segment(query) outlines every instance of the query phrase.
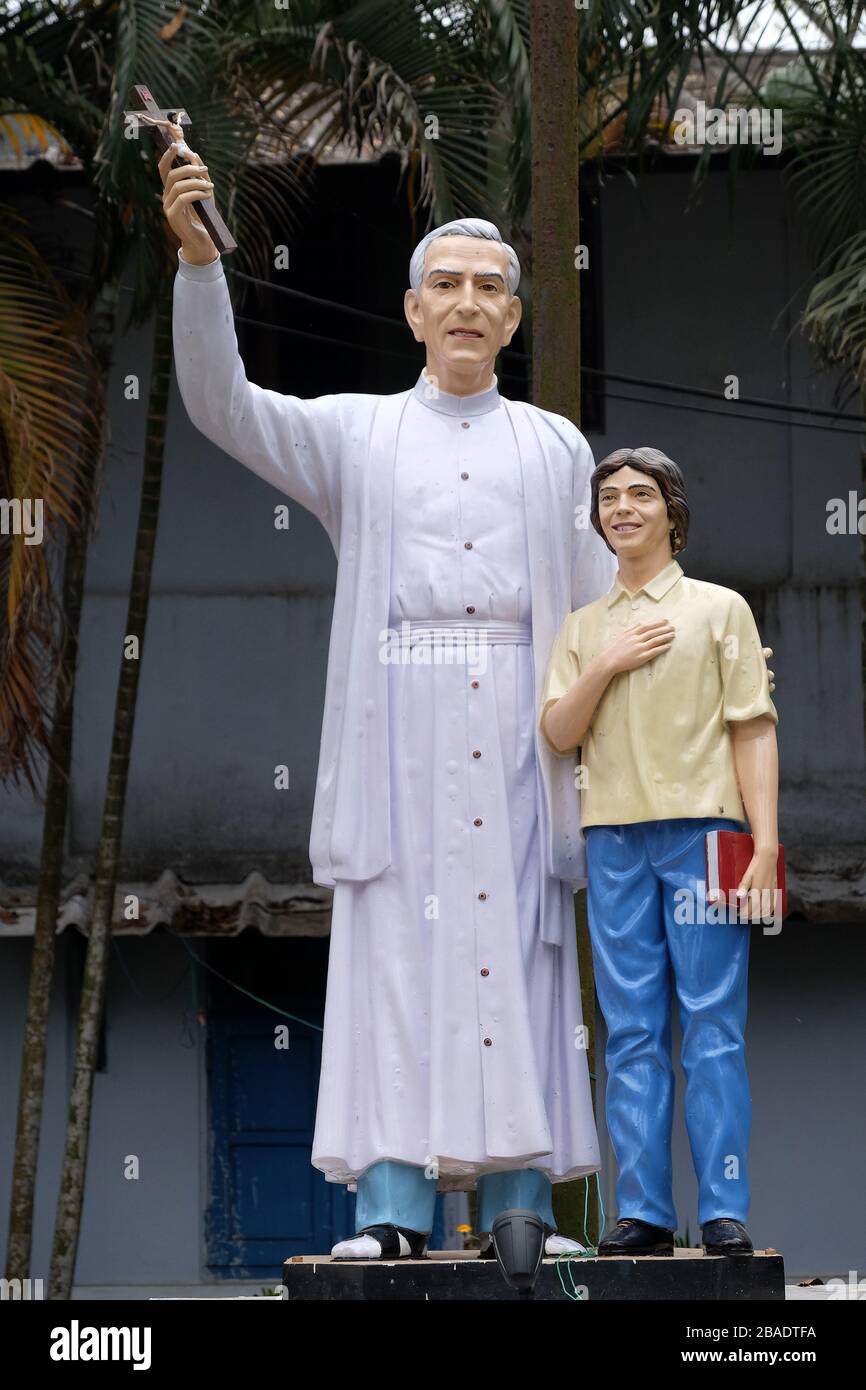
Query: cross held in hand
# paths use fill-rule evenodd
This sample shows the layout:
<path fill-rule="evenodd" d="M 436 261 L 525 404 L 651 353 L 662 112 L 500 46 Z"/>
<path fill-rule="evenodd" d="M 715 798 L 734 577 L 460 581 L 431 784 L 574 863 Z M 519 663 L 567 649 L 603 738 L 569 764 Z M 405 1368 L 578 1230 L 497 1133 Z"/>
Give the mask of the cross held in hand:
<path fill-rule="evenodd" d="M 124 111 L 124 117 L 129 130 L 136 139 L 140 130 L 152 137 L 160 155 L 174 143 L 175 137 L 171 127 L 180 126 L 184 134 L 191 123 L 190 117 L 182 107 L 160 107 L 147 86 L 137 83 L 134 89 L 144 109 Z M 218 252 L 225 254 L 235 251 L 237 244 L 216 208 L 213 199 L 201 199 L 195 203 L 196 212 Z M 185 141 L 179 142 L 179 150 L 172 162 L 173 168 L 192 163 L 191 152 Z"/>

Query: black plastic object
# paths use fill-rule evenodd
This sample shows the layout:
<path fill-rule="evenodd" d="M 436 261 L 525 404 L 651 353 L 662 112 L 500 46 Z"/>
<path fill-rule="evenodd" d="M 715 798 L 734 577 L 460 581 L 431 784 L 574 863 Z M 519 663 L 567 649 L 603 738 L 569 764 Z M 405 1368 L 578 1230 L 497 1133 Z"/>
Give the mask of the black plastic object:
<path fill-rule="evenodd" d="M 524 1209 L 508 1209 L 497 1216 L 493 1223 L 491 1234 L 498 1265 L 507 1284 L 522 1298 L 532 1298 L 534 1286 L 538 1276 L 544 1251 L 545 1233 L 544 1223 L 535 1211 Z"/>

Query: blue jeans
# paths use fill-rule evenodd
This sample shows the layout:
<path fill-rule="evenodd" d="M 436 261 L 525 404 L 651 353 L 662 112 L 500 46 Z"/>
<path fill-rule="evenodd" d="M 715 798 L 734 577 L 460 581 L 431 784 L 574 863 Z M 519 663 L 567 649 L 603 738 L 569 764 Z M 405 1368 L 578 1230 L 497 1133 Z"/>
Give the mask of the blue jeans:
<path fill-rule="evenodd" d="M 597 993 L 608 1030 L 606 1112 L 607 1124 L 619 1171 L 616 1193 L 619 1218 L 631 1217 L 676 1230 L 672 1191 L 671 1138 L 675 1079 L 671 1059 L 671 967 L 678 1001 L 682 1036 L 681 1060 L 686 1079 L 685 1118 L 699 1190 L 699 1224 L 724 1216 L 745 1221 L 750 1203 L 747 1156 L 751 1125 L 751 1101 L 745 1061 L 749 924 L 701 921 L 705 895 L 704 835 L 711 828 L 743 830 L 741 823 L 725 819 L 677 819 L 587 828 L 588 911 Z"/>

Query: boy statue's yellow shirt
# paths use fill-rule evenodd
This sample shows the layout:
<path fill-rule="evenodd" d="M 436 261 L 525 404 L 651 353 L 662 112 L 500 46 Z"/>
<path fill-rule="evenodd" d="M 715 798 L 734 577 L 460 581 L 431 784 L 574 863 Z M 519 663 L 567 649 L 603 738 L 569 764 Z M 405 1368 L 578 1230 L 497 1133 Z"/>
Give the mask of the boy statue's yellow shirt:
<path fill-rule="evenodd" d="M 738 786 L 729 723 L 765 715 L 777 724 L 761 642 L 750 607 L 736 591 L 687 577 L 674 560 L 636 593 L 629 593 L 617 578 L 608 594 L 568 615 L 561 626 L 548 663 L 539 715 L 540 721 L 549 703 L 563 696 L 586 667 L 628 627 L 667 618 L 676 631 L 670 649 L 636 669 L 615 675 L 599 701 L 581 751 L 582 825 L 619 824 L 688 817 L 724 817 L 747 820 Z"/>

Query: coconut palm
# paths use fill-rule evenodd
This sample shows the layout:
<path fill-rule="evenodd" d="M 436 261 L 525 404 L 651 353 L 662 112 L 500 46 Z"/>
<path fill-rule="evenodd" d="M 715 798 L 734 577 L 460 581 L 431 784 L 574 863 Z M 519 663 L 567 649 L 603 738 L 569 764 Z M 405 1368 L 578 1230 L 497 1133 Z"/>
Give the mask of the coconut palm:
<path fill-rule="evenodd" d="M 145 72 L 152 82 L 196 96 L 203 125 L 220 122 L 228 102 L 215 93 L 214 76 L 220 36 L 214 23 L 190 22 L 183 43 L 173 43 L 158 2 L 81 3 L 59 16 L 52 4 L 26 6 L 6 25 L 8 104 L 23 112 L 28 132 L 39 119 L 53 135 L 63 126 L 92 175 L 96 198 L 92 273 L 84 303 L 91 309 L 90 332 L 101 376 L 89 399 L 101 408 L 100 390 L 109 367 L 119 275 L 134 244 L 143 249 L 132 265 L 135 281 L 129 323 L 146 322 L 157 298 L 154 360 L 151 374 L 142 504 L 134 557 L 127 630 L 143 641 L 158 506 L 170 366 L 169 289 L 173 258 L 152 179 L 140 149 L 124 139 L 121 109 L 133 80 Z M 88 519 L 94 510 L 97 448 L 71 409 L 58 436 L 56 414 L 64 405 L 66 378 L 73 379 L 58 332 L 53 344 L 37 318 L 36 293 L 20 275 L 28 257 L 20 237 L 4 239 L 5 260 L 0 259 L 0 303 L 17 311 L 3 317 L 0 362 L 5 369 L 7 339 L 15 360 L 3 378 L 4 464 L 15 488 L 41 486 L 66 504 L 65 520 L 78 523 L 68 542 L 63 593 L 66 623 L 55 703 L 36 926 L 20 1088 L 7 1267 L 9 1277 L 27 1276 L 45 1058 L 45 1024 L 53 965 L 70 756 L 74 667 L 84 576 Z M 139 666 L 139 661 L 121 663 L 106 800 L 97 864 L 94 908 L 85 974 L 51 1284 L 54 1296 L 69 1294 L 85 1166 L 96 1037 L 103 1006 L 105 969 Z M 38 715 L 36 658 L 46 625 L 21 568 L 29 553 L 15 539 L 10 558 L 4 550 L 2 578 L 8 577 L 9 640 L 3 646 L 2 718 L 16 732 L 24 752 L 48 741 Z M 242 169 L 256 128 L 248 116 L 236 117 L 233 109 L 219 149 L 226 169 Z M 276 170 L 268 206 L 285 213 L 284 188 L 291 178 Z M 46 567 L 31 563 L 48 607 L 51 597 Z M 63 88 L 52 75 L 62 60 L 66 67 Z M 92 363 L 79 329 L 78 356 Z M 50 276 L 33 254 L 34 275 Z M 26 443 L 29 473 L 19 463 Z M 220 186 L 220 157 L 211 162 Z M 52 101 L 52 125 L 42 115 Z M 68 473 L 68 500 L 60 487 Z M 18 298 L 5 293 L 8 278 Z M 30 768 L 20 751 L 17 766 Z M 92 432 L 93 410 L 85 421 Z"/>
<path fill-rule="evenodd" d="M 46 762 L 46 791 L 37 915 L 25 1027 L 10 1218 L 7 1272 L 11 1278 L 27 1276 L 46 1049 L 45 1038 L 54 960 L 56 919 L 66 822 L 69 760 L 80 588 L 73 581 L 85 547 L 93 479 L 100 451 L 102 373 L 89 341 L 81 305 L 74 303 L 47 261 L 27 235 L 22 220 L 4 208 L 0 228 L 0 491 L 8 498 L 41 498 L 45 517 L 44 545 L 30 548 L 19 534 L 0 548 L 0 780 L 35 786 Z M 49 104 L 78 139 L 92 124 L 96 112 L 29 47 L 21 32 L 29 18 L 23 11 L 3 21 L 0 48 L 0 87 L 4 92 L 0 131 L 6 150 L 20 152 L 28 145 L 64 160 L 72 155 L 67 139 L 43 113 Z M 54 585 L 56 553 L 67 537 L 63 585 L 59 596 Z"/>
<path fill-rule="evenodd" d="M 49 717 L 44 695 L 56 650 L 56 612 L 52 609 L 49 559 L 52 547 L 75 521 L 81 505 L 84 466 L 80 451 L 92 448 L 94 417 L 89 401 L 93 372 L 85 350 L 80 316 L 26 234 L 24 220 L 7 207 L 0 217 L 0 488 L 9 535 L 0 552 L 0 780 L 23 781 L 37 787 L 37 760 L 47 750 Z"/>

